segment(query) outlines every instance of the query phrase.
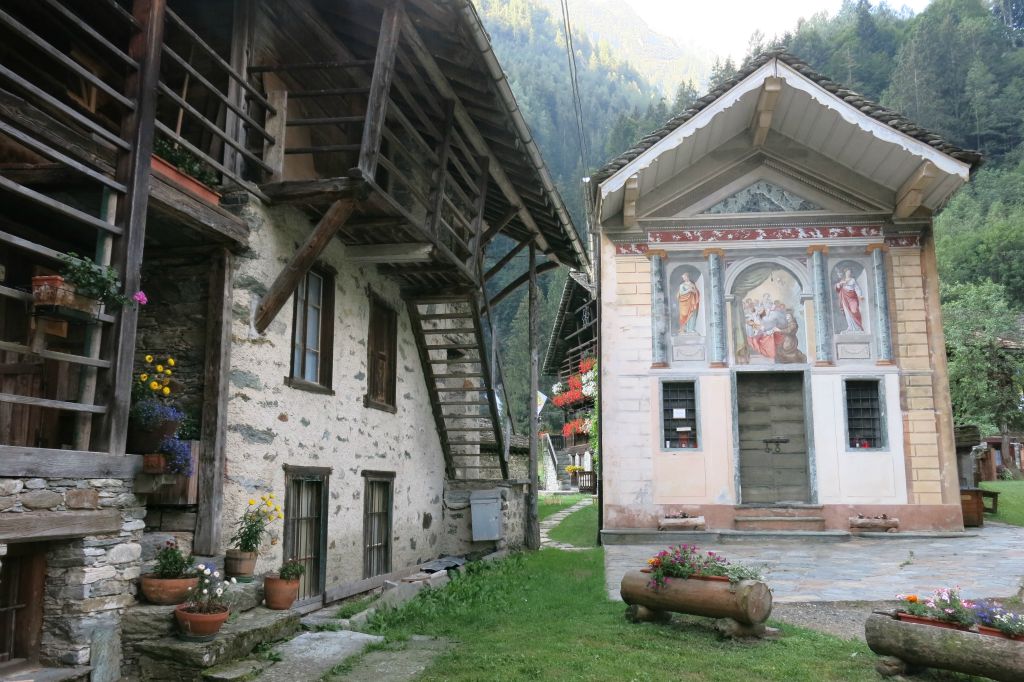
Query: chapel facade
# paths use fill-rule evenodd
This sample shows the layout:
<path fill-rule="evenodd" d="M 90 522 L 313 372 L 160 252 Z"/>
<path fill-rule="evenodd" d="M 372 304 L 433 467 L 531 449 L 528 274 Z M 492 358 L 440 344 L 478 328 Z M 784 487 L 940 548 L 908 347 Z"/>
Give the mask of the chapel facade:
<path fill-rule="evenodd" d="M 658 526 L 665 517 L 689 517 L 708 529 L 846 531 L 857 516 L 899 518 L 899 529 L 961 530 L 962 524 L 931 218 L 968 178 L 981 159 L 820 75 L 791 55 L 781 51 L 762 54 L 739 74 L 590 177 L 593 225 L 599 230 L 600 298 L 601 439 L 605 539 Z"/>

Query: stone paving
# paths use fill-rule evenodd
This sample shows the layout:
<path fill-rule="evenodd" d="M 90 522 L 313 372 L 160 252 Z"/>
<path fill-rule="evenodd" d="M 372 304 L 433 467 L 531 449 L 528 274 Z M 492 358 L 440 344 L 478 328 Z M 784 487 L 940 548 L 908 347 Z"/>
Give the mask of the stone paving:
<path fill-rule="evenodd" d="M 883 601 L 893 599 L 896 593 L 927 594 L 938 588 L 959 585 L 966 597 L 1008 597 L 1017 593 L 1020 579 L 1024 576 L 1024 528 L 987 522 L 985 526 L 957 538 L 853 538 L 844 542 L 822 542 L 811 539 L 745 538 L 705 545 L 700 549 L 720 551 L 729 558 L 745 563 L 764 566 L 763 572 L 771 585 L 775 602 Z M 605 545 L 606 585 L 610 599 L 619 600 L 619 585 L 625 571 L 643 567 L 647 559 L 666 547 L 659 545 Z"/>
<path fill-rule="evenodd" d="M 551 540 L 548 535 L 549 531 L 560 523 L 568 516 L 577 511 L 593 504 L 593 497 L 585 497 L 580 501 L 573 505 L 559 511 L 540 522 L 540 526 L 541 546 L 571 551 L 578 551 L 590 548 L 581 548 Z"/>

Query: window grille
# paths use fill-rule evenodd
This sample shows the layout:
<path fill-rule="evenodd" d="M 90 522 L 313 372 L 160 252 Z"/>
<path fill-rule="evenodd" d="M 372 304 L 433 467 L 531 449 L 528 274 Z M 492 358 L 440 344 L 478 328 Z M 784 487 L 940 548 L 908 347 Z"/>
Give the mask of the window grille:
<path fill-rule="evenodd" d="M 884 448 L 881 413 L 881 402 L 880 383 L 876 380 L 850 380 L 845 382 L 846 394 L 847 434 L 849 446 L 856 449 L 863 448 Z"/>
<path fill-rule="evenodd" d="M 663 444 L 665 449 L 690 449 L 698 447 L 696 399 L 696 387 L 695 382 L 666 382 L 662 384 L 663 432 Z"/>
<path fill-rule="evenodd" d="M 364 516 L 364 579 L 391 572 L 391 539 L 393 484 L 393 474 L 373 474 L 365 471 Z"/>

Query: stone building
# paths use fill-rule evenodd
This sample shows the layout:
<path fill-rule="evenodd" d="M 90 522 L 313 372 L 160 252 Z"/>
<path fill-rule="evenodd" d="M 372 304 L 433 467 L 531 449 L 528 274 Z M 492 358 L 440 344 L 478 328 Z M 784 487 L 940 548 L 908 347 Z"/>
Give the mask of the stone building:
<path fill-rule="evenodd" d="M 847 531 L 852 517 L 897 516 L 900 529 L 957 530 L 962 528 L 931 218 L 967 180 L 981 159 L 815 72 L 790 54 L 772 51 L 753 61 L 733 78 L 593 175 L 589 183 L 595 208 L 591 222 L 599 229 L 602 466 L 605 539 L 611 543 L 637 529 L 653 529 L 666 516 L 702 517 L 707 529 Z"/>
<path fill-rule="evenodd" d="M 558 265 L 587 268 L 587 257 L 470 3 L 423 0 L 104 0 L 88 3 L 7 3 L 0 18 L 0 83 L 0 436 L 0 674 L 44 666 L 74 666 L 97 681 L 133 674 L 140 637 L 169 635 L 170 613 L 122 637 L 125 622 L 140 623 L 135 581 L 167 537 L 219 562 L 249 498 L 273 494 L 286 513 L 261 551 L 256 573 L 274 570 L 287 557 L 306 563 L 299 604 L 304 610 L 381 585 L 438 556 L 520 546 L 527 534 L 526 501 L 537 491 L 527 483 L 521 437 L 511 432 L 490 310 L 517 288 Z M 144 356 L 172 357 L 194 472 L 191 476 L 142 472 L 142 454 L 126 447 L 133 391 Z M 113 269 L 127 293 L 146 291 L 148 304 L 74 310 L 63 297 L 44 304 L 31 278 L 57 272 L 70 251 Z M 470 523 L 472 499 L 481 490 L 500 500 L 499 524 L 484 534 Z M 484 286 L 498 275 L 511 284 L 487 297 Z"/>

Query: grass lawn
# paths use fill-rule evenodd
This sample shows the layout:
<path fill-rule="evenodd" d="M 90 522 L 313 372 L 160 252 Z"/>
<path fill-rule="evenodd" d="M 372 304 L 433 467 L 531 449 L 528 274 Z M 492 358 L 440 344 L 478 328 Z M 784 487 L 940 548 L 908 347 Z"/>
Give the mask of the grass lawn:
<path fill-rule="evenodd" d="M 543 520 L 563 509 L 570 507 L 583 499 L 584 495 L 580 494 L 566 494 L 564 495 L 540 495 L 538 499 L 538 516 L 539 520 Z"/>
<path fill-rule="evenodd" d="M 998 507 L 999 513 L 995 515 L 988 515 L 991 519 L 1019 526 L 1024 526 L 1024 481 L 993 481 L 989 482 L 980 482 L 980 488 L 999 492 Z"/>
<path fill-rule="evenodd" d="M 549 531 L 549 536 L 552 540 L 572 545 L 578 547 L 592 547 L 596 546 L 598 520 L 598 508 L 596 502 L 569 515 L 560 523 Z"/>
<path fill-rule="evenodd" d="M 873 669 L 875 657 L 863 643 L 842 640 L 804 629 L 782 626 L 785 636 L 775 641 L 737 642 L 722 640 L 710 628 L 711 619 L 677 619 L 670 625 L 632 624 L 623 619 L 624 604 L 607 600 L 603 579 L 602 549 L 573 552 L 547 549 L 498 562 L 475 564 L 443 590 L 426 591 L 401 609 L 379 613 L 370 628 L 393 642 L 419 633 L 449 638 L 457 644 L 435 661 L 419 679 L 433 681 L 605 680 L 612 681 L 708 681 L 783 680 L 788 681 L 879 680 Z"/>

